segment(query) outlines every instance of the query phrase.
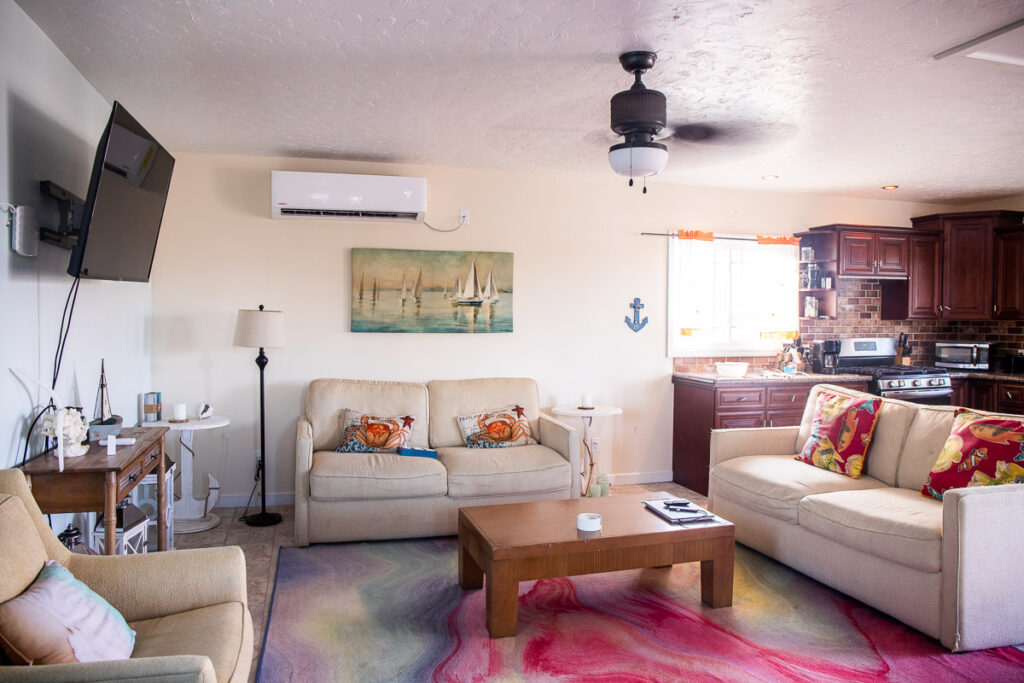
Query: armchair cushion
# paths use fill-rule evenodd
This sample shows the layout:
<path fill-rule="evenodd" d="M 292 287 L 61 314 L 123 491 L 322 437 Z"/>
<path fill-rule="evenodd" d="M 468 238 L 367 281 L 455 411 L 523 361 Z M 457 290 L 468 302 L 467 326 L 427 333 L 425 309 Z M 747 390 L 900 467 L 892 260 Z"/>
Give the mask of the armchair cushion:
<path fill-rule="evenodd" d="M 21 499 L 17 496 L 0 493 L 0 602 L 4 602 L 19 595 L 33 582 L 47 560 L 48 555 L 29 514 Z"/>
<path fill-rule="evenodd" d="M 49 664 L 98 661 L 130 658 L 136 636 L 119 612 L 57 562 L 50 560 L 45 565 L 33 583 L 20 595 L 0 605 L 0 643 L 14 664 Z"/>
<path fill-rule="evenodd" d="M 133 622 L 131 626 L 136 630 L 137 636 L 134 658 L 161 657 L 185 653 L 208 657 L 221 680 L 226 680 L 227 675 L 240 669 L 248 670 L 248 661 L 245 667 L 239 667 L 241 657 L 251 658 L 252 630 L 245 606 L 237 602 L 229 602 L 165 616 Z M 219 634 L 215 639 L 210 634 Z M 246 648 L 246 638 L 250 642 Z"/>
<path fill-rule="evenodd" d="M 569 462 L 556 451 L 544 445 L 530 445 L 511 448 L 481 450 L 464 447 L 438 448 L 438 458 L 448 472 L 448 495 L 452 498 L 472 498 L 499 495 L 511 496 L 546 492 L 567 489 L 571 482 L 571 468 Z"/>

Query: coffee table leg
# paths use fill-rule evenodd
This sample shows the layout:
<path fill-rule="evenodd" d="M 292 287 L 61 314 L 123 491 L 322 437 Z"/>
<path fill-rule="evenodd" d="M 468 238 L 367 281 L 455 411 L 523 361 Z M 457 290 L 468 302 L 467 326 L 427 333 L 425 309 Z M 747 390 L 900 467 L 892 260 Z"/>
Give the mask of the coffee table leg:
<path fill-rule="evenodd" d="M 492 638 L 514 636 L 516 631 L 518 592 L 518 583 L 503 564 L 494 562 L 487 577 L 485 596 L 486 596 L 486 622 L 489 633 Z"/>
<path fill-rule="evenodd" d="M 704 603 L 714 608 L 732 606 L 734 561 L 734 543 L 730 538 L 728 542 L 719 543 L 715 553 L 713 559 L 701 561 L 701 596 Z"/>
<path fill-rule="evenodd" d="M 459 535 L 459 542 L 458 569 L 459 584 L 462 589 L 478 589 L 483 587 L 483 571 L 467 549 L 464 535 Z"/>

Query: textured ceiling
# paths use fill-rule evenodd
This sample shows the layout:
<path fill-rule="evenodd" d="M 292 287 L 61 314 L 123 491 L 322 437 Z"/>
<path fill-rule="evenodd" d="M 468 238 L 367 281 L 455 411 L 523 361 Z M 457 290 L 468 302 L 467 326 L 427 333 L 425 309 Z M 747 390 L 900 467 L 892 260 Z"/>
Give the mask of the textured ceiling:
<path fill-rule="evenodd" d="M 667 94 L 670 124 L 705 123 L 724 128 L 725 134 L 704 143 L 670 141 L 670 160 L 662 177 L 684 184 L 936 201 L 968 201 L 1024 192 L 1024 67 L 953 56 L 937 61 L 931 56 L 1024 16 L 1022 0 L 702 0 L 455 0 L 447 2 L 392 0 L 16 0 L 105 98 L 119 100 L 172 151 L 320 157 L 507 169 L 612 174 L 607 163 L 609 98 L 632 82 L 617 62 L 618 53 L 635 48 L 657 50 L 660 59 L 644 81 Z M 900 184 L 898 192 L 882 193 L 885 184 Z M 766 173 L 780 176 L 770 184 L 760 179 Z"/>

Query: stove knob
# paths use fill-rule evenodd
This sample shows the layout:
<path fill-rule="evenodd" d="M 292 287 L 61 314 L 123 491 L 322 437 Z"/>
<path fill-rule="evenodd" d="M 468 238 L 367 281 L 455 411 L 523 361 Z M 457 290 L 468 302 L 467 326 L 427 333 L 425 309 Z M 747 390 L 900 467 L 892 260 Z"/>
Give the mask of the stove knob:
<path fill-rule="evenodd" d="M 940 386 L 944 383 L 942 379 L 935 379 L 929 380 L 929 385 L 932 386 Z"/>
<path fill-rule="evenodd" d="M 898 380 L 893 383 L 900 387 L 904 387 L 905 385 L 905 381 L 903 380 Z"/>
<path fill-rule="evenodd" d="M 922 384 L 922 380 L 916 379 L 912 381 L 913 386 L 921 386 Z"/>

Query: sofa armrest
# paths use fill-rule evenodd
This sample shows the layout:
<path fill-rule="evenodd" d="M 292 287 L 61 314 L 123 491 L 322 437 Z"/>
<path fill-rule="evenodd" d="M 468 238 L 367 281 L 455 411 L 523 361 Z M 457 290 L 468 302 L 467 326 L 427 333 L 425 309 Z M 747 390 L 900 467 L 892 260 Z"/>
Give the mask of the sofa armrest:
<path fill-rule="evenodd" d="M 725 460 L 750 455 L 786 455 L 795 454 L 795 445 L 800 426 L 786 426 L 784 427 L 713 429 L 711 433 L 709 463 L 711 467 Z"/>
<path fill-rule="evenodd" d="M 130 683 L 140 681 L 159 683 L 216 683 L 216 675 L 211 661 L 207 656 L 191 655 L 177 655 L 134 659 L 62 664 L 0 667 L 0 680 L 5 681 L 31 683 L 85 683 L 115 681 Z"/>
<path fill-rule="evenodd" d="M 1024 554 L 1024 528 L 1019 521 L 1024 518 L 1024 483 L 953 489 L 943 495 L 942 544 L 942 584 L 941 643 L 953 651 L 975 650 L 1024 642 L 1024 601 L 1014 596 L 1013 579 L 1019 575 L 1020 561 Z"/>
<path fill-rule="evenodd" d="M 98 556 L 71 554 L 68 567 L 73 574 L 118 609 L 128 621 L 147 619 L 227 602 L 239 602 L 247 606 L 246 564 L 242 550 L 237 546 L 180 550 L 166 552 L 108 556 Z"/>
<path fill-rule="evenodd" d="M 581 483 L 579 474 L 581 470 L 580 460 L 581 440 L 580 431 L 541 412 L 539 423 L 540 428 L 539 443 L 553 449 L 570 463 L 571 481 L 570 498 L 580 498 Z"/>
<path fill-rule="evenodd" d="M 309 545 L 309 498 L 310 494 L 309 473 L 311 468 L 313 451 L 311 423 L 307 417 L 301 416 L 298 421 L 297 427 L 295 467 L 295 539 L 298 546 L 304 547 Z"/>

